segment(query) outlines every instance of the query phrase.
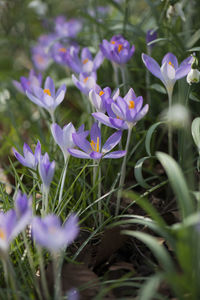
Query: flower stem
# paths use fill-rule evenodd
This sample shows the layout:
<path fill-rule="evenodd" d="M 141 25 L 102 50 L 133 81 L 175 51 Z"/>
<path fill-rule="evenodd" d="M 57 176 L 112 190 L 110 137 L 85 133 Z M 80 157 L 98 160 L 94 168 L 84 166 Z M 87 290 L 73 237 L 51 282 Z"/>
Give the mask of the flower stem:
<path fill-rule="evenodd" d="M 39 260 L 40 271 L 41 277 L 41 282 L 45 297 L 46 300 L 49 300 L 50 298 L 50 296 L 47 284 L 46 275 L 45 277 L 44 263 L 42 255 L 42 252 L 40 247 L 37 247 L 37 249 Z"/>
<path fill-rule="evenodd" d="M 42 217 L 43 217 L 47 214 L 48 210 L 48 199 L 49 189 L 47 189 L 43 184 L 42 191 Z"/>
<path fill-rule="evenodd" d="M 168 129 L 168 152 L 171 157 L 173 157 L 173 146 L 172 142 L 173 138 L 172 130 L 172 126 L 171 122 L 169 122 Z M 171 116 L 172 110 L 172 92 L 170 92 L 168 91 L 169 107 L 169 116 Z"/>
<path fill-rule="evenodd" d="M 65 165 L 63 169 L 63 172 L 61 184 L 59 196 L 59 205 L 62 199 L 63 192 L 64 186 L 66 175 L 68 165 L 69 157 L 69 155 L 66 159 L 65 157 Z"/>
<path fill-rule="evenodd" d="M 126 93 L 126 71 L 125 66 L 121 66 L 120 68 L 122 77 L 123 88 L 124 96 Z"/>
<path fill-rule="evenodd" d="M 8 288 L 9 286 L 9 280 L 10 282 L 11 287 L 13 294 L 12 300 L 13 299 L 19 300 L 18 292 L 16 286 L 15 278 L 15 274 L 12 266 L 8 256 L 6 254 L 6 256 L 2 258 L 2 261 L 4 270 L 4 274 L 7 286 Z M 11 299 L 9 292 L 8 293 L 8 299 Z"/>
<path fill-rule="evenodd" d="M 54 280 L 54 299 L 57 300 L 61 299 L 61 279 L 62 261 L 63 261 L 62 256 L 61 256 L 56 253 L 54 253 L 53 256 L 53 262 Z"/>
<path fill-rule="evenodd" d="M 99 160 L 98 167 L 98 199 L 100 199 L 101 195 L 101 169 L 100 162 Z M 102 205 L 101 201 L 98 201 L 98 205 L 99 217 L 99 223 L 101 226 L 102 220 Z"/>
<path fill-rule="evenodd" d="M 115 215 L 117 216 L 119 212 L 120 204 L 122 193 L 122 188 L 124 184 L 126 172 L 126 163 L 128 151 L 129 146 L 130 142 L 131 133 L 132 131 L 132 127 L 129 127 L 128 131 L 128 135 L 126 143 L 126 147 L 125 148 L 126 154 L 123 159 L 121 170 L 121 175 L 119 185 L 119 189 L 117 195 L 117 201 Z"/>
<path fill-rule="evenodd" d="M 115 84 L 118 88 L 119 84 L 118 69 L 118 67 L 113 61 L 112 63 L 114 74 L 114 78 Z"/>

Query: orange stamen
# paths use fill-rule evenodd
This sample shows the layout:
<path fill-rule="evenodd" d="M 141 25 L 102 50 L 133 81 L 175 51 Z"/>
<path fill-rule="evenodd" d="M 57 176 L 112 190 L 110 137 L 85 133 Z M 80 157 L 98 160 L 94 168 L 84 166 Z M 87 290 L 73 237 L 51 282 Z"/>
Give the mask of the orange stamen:
<path fill-rule="evenodd" d="M 109 42 L 114 45 L 116 42 L 114 41 Z"/>
<path fill-rule="evenodd" d="M 118 47 L 118 52 L 121 52 L 122 48 L 123 50 L 123 45 L 121 44 L 119 44 Z"/>
<path fill-rule="evenodd" d="M 130 102 L 129 100 L 129 109 L 133 109 L 135 106 L 135 102 L 131 100 Z"/>
<path fill-rule="evenodd" d="M 99 92 L 99 96 L 101 96 L 105 93 L 102 91 L 101 91 Z"/>
<path fill-rule="evenodd" d="M 85 84 L 88 80 L 89 78 L 90 77 L 85 77 L 87 78 L 83 78 L 85 79 L 83 80 Z"/>
<path fill-rule="evenodd" d="M 39 54 L 35 56 L 36 59 L 38 63 L 43 63 L 44 62 L 44 58 L 40 55 Z"/>
<path fill-rule="evenodd" d="M 67 53 L 65 52 L 67 52 L 66 48 L 62 47 L 63 48 L 59 48 L 59 52 Z"/>
<path fill-rule="evenodd" d="M 4 230 L 2 229 L 0 229 L 0 239 L 6 240 L 4 239 L 6 239 L 6 235 Z"/>
<path fill-rule="evenodd" d="M 87 58 L 83 60 L 83 64 L 85 64 L 90 60 Z"/>
<path fill-rule="evenodd" d="M 50 97 L 51 95 L 51 93 L 49 89 L 44 89 L 44 93 L 49 95 Z"/>
<path fill-rule="evenodd" d="M 92 149 L 92 150 L 96 152 L 99 152 L 99 137 L 97 137 L 97 142 L 95 143 L 92 139 L 90 144 Z"/>
<path fill-rule="evenodd" d="M 169 61 L 169 65 L 173 67 L 174 69 L 174 64 L 171 63 L 173 62 Z"/>

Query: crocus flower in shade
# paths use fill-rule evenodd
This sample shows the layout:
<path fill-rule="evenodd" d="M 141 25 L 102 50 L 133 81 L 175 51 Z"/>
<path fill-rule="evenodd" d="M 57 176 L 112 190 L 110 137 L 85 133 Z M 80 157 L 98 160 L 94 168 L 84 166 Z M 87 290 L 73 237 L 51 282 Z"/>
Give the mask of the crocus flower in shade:
<path fill-rule="evenodd" d="M 81 30 L 82 24 L 79 20 L 75 19 L 71 19 L 68 21 L 67 22 L 64 16 L 58 16 L 55 20 L 55 31 L 58 37 L 65 38 L 72 38 L 76 37 L 76 36 L 79 32 Z"/>
<path fill-rule="evenodd" d="M 101 133 L 100 129 L 97 124 L 98 123 L 94 123 L 92 127 L 90 132 L 91 142 L 88 141 L 85 136 L 80 133 L 75 133 L 72 135 L 73 139 L 75 145 L 81 149 L 81 150 L 69 148 L 68 150 L 71 155 L 75 157 L 89 159 L 93 159 L 98 160 L 102 158 L 118 158 L 123 157 L 126 153 L 126 151 L 114 151 L 110 153 L 109 152 L 119 143 L 121 139 L 122 133 L 121 131 L 118 131 L 111 135 L 107 140 L 103 146 L 102 148 L 101 145 Z"/>
<path fill-rule="evenodd" d="M 28 90 L 30 93 L 32 90 L 32 86 L 38 86 L 40 87 L 42 83 L 42 75 L 40 74 L 37 75 L 34 70 L 31 70 L 29 73 L 29 74 L 28 78 L 22 76 L 21 78 L 20 76 L 20 82 L 13 80 L 13 84 L 17 89 L 19 91 L 24 94 L 26 94 L 26 90 Z"/>
<path fill-rule="evenodd" d="M 155 44 L 147 45 L 157 39 L 157 31 L 153 29 L 151 29 L 147 31 L 146 36 L 146 40 L 147 46 L 151 49 L 153 48 Z"/>
<path fill-rule="evenodd" d="M 174 85 L 176 81 L 177 80 L 186 76 L 190 70 L 193 59 L 193 57 L 191 56 L 187 58 L 179 65 L 178 66 L 178 61 L 175 55 L 171 53 L 167 53 L 163 58 L 161 68 L 159 65 L 153 58 L 145 54 L 142 54 L 142 59 L 144 63 L 147 68 L 151 73 L 162 81 L 166 88 L 169 95 L 171 95 L 172 94 Z"/>
<path fill-rule="evenodd" d="M 119 89 L 116 90 L 114 94 L 115 95 L 111 95 L 111 89 L 108 87 L 103 88 L 105 89 L 101 89 L 101 87 L 96 84 L 94 88 L 95 89 L 90 90 L 89 94 L 89 98 L 92 104 L 95 108 L 97 112 L 101 112 L 104 113 L 106 112 L 107 104 L 109 104 L 111 101 L 116 100 L 119 95 Z"/>
<path fill-rule="evenodd" d="M 64 249 L 75 240 L 79 232 L 78 219 L 76 215 L 72 214 L 67 220 L 62 227 L 59 218 L 55 215 L 50 214 L 43 218 L 36 217 L 33 219 L 32 226 L 33 236 L 36 243 L 41 246 L 46 248 L 53 253 L 57 253 Z"/>
<path fill-rule="evenodd" d="M 15 200 L 15 210 L 11 209 L 5 213 L 1 212 L 0 213 L 0 248 L 3 252 L 7 251 L 11 242 L 20 232 L 24 230 L 26 226 L 30 223 L 32 217 L 31 202 L 32 204 L 31 199 L 28 199 L 26 195 L 22 195 L 19 191 Z"/>
<path fill-rule="evenodd" d="M 79 300 L 80 299 L 80 295 L 77 289 L 73 288 L 71 288 L 67 293 L 67 299 L 70 300 Z"/>
<path fill-rule="evenodd" d="M 69 155 L 69 152 L 66 150 L 69 148 L 74 147 L 74 143 L 72 138 L 72 134 L 76 132 L 76 131 L 72 123 L 70 123 L 64 126 L 63 129 L 57 124 L 55 123 L 51 125 L 51 131 L 55 141 L 61 149 L 63 153 L 65 161 L 66 161 Z"/>
<path fill-rule="evenodd" d="M 120 35 L 116 35 L 115 37 L 114 35 L 110 41 L 110 42 L 104 39 L 102 43 L 101 45 L 100 43 L 100 48 L 104 56 L 108 59 L 114 62 L 119 65 L 123 65 L 127 63 L 129 61 L 133 54 L 135 50 L 135 46 L 130 46 L 130 43 L 126 40 Z"/>
<path fill-rule="evenodd" d="M 36 170 L 41 154 L 41 145 L 39 141 L 38 141 L 35 149 L 35 153 L 33 153 L 33 152 L 29 146 L 25 143 L 24 142 L 23 151 L 24 156 L 23 156 L 14 148 L 13 147 L 13 152 L 18 161 L 23 165 L 32 169 Z"/>
<path fill-rule="evenodd" d="M 80 91 L 86 95 L 88 95 L 91 89 L 95 87 L 96 83 L 96 72 L 95 74 L 94 72 L 89 75 L 84 73 L 80 73 L 79 77 L 79 81 L 77 78 L 73 73 L 72 78 L 72 79 L 75 85 Z"/>
<path fill-rule="evenodd" d="M 126 129 L 130 128 L 136 124 L 139 120 L 143 118 L 148 111 L 149 107 L 147 103 L 144 107 L 142 107 L 143 103 L 143 97 L 141 96 L 137 97 L 134 92 L 132 88 L 128 91 L 128 92 L 124 98 L 118 96 L 116 100 L 111 102 L 109 105 L 107 103 L 107 110 L 108 116 L 105 114 L 101 112 L 94 113 L 92 114 L 95 119 L 104 124 L 110 127 L 118 129 Z"/>
<path fill-rule="evenodd" d="M 52 180 L 54 175 L 55 167 L 55 161 L 51 162 L 50 162 L 48 153 L 46 153 L 42 156 L 41 157 L 39 163 L 39 172 L 43 185 L 44 189 L 47 191 L 48 191 Z"/>
<path fill-rule="evenodd" d="M 39 45 L 35 46 L 34 46 L 31 51 L 32 53 L 32 60 L 35 67 L 37 69 L 40 71 L 43 71 L 47 69 L 51 61 L 51 59 L 43 47 Z"/>
<path fill-rule="evenodd" d="M 49 112 L 51 116 L 53 115 L 56 108 L 63 100 L 65 96 L 66 91 L 66 87 L 64 84 L 60 86 L 56 93 L 54 83 L 51 77 L 47 77 L 45 81 L 44 88 L 44 89 L 41 88 L 37 86 L 33 86 L 33 94 L 28 91 L 26 93 L 29 99 L 33 102 L 39 106 L 44 108 Z"/>

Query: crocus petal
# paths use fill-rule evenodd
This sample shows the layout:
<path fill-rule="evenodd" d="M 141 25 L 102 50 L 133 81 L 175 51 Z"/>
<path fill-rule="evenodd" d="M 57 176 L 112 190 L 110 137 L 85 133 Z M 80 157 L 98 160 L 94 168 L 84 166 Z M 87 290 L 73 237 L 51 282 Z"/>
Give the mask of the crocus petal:
<path fill-rule="evenodd" d="M 177 80 L 184 77 L 189 73 L 191 69 L 191 65 L 189 64 L 185 64 L 187 65 L 183 65 L 179 67 L 176 71 L 176 77 L 175 75 L 176 80 Z"/>
<path fill-rule="evenodd" d="M 103 62 L 104 58 L 104 56 L 102 52 L 100 50 L 95 57 L 93 62 L 94 64 L 93 70 L 96 71 L 100 66 Z"/>
<path fill-rule="evenodd" d="M 102 158 L 108 158 L 106 159 L 111 158 L 115 159 L 120 158 L 126 155 L 126 151 L 114 151 L 112 152 L 107 154 Z"/>
<path fill-rule="evenodd" d="M 27 91 L 26 90 L 26 94 L 29 99 L 30 100 L 37 105 L 41 107 L 45 108 L 45 105 L 40 101 L 42 100 L 40 100 L 33 95 Z"/>
<path fill-rule="evenodd" d="M 116 132 L 109 137 L 102 148 L 102 152 L 105 153 L 103 152 L 108 152 L 110 151 L 120 142 L 122 134 L 122 131 L 118 131 Z"/>
<path fill-rule="evenodd" d="M 97 138 L 99 138 L 99 148 L 101 148 L 101 131 L 97 123 L 95 122 L 92 126 L 90 133 L 91 140 L 95 142 L 96 144 L 97 142 Z"/>
<path fill-rule="evenodd" d="M 115 118 L 110 118 L 110 121 L 114 128 L 121 129 L 128 129 L 128 127 L 125 122 L 125 121 Z"/>
<path fill-rule="evenodd" d="M 61 146 L 63 143 L 63 133 L 61 127 L 57 124 L 55 123 L 51 125 L 51 131 L 54 138 L 54 139 L 59 146 Z"/>
<path fill-rule="evenodd" d="M 111 122 L 109 117 L 104 114 L 100 112 L 96 112 L 98 113 L 92 113 L 92 116 L 101 123 L 107 126 L 112 128 L 116 128 L 117 127 L 113 126 Z"/>
<path fill-rule="evenodd" d="M 63 84 L 58 90 L 56 94 L 56 96 L 55 101 L 57 107 L 63 100 L 65 96 L 66 90 L 66 85 Z"/>
<path fill-rule="evenodd" d="M 162 65 L 165 63 L 169 63 L 167 64 L 171 63 L 176 70 L 178 66 L 178 61 L 175 55 L 169 52 L 170 53 L 167 53 L 164 57 L 162 61 Z"/>
<path fill-rule="evenodd" d="M 144 63 L 147 68 L 153 75 L 162 80 L 162 76 L 159 64 L 152 58 L 149 56 L 145 54 L 142 54 L 142 59 Z"/>
<path fill-rule="evenodd" d="M 132 101 L 136 99 L 136 95 L 133 89 L 131 87 L 128 92 L 125 96 L 124 99 L 127 103 L 129 106 L 129 101 Z"/>
<path fill-rule="evenodd" d="M 12 81 L 12 82 L 16 89 L 20 92 L 24 94 L 25 92 L 20 82 L 19 82 L 15 80 Z"/>
<path fill-rule="evenodd" d="M 73 133 L 72 136 L 74 144 L 85 152 L 87 153 L 91 152 L 92 149 L 90 144 L 82 134 Z"/>
<path fill-rule="evenodd" d="M 67 240 L 67 244 L 69 244 L 73 242 L 77 236 L 79 232 L 78 219 L 78 217 L 74 214 L 73 214 L 69 216 L 64 226 L 64 229 L 66 233 Z"/>
<path fill-rule="evenodd" d="M 102 158 L 103 154 L 104 153 L 101 153 L 93 151 L 93 152 L 90 153 L 90 158 L 93 159 L 97 159 L 97 160 Z"/>
<path fill-rule="evenodd" d="M 54 83 L 51 77 L 48 76 L 45 81 L 45 85 L 44 86 L 46 90 L 47 88 L 50 92 L 52 97 L 54 98 L 55 96 L 55 88 Z"/>
<path fill-rule="evenodd" d="M 77 149 L 69 148 L 68 151 L 71 155 L 78 158 L 89 159 L 90 159 L 90 156 L 86 153 Z"/>
<path fill-rule="evenodd" d="M 145 116 L 149 109 L 149 105 L 147 103 L 143 108 L 136 116 L 134 119 L 135 122 L 139 121 L 141 119 Z"/>

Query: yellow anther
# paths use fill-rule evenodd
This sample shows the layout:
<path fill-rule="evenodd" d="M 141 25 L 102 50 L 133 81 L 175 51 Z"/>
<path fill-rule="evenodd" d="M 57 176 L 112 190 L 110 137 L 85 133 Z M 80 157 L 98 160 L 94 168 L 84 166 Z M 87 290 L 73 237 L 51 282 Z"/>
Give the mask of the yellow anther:
<path fill-rule="evenodd" d="M 118 47 L 118 52 L 121 52 L 122 48 L 123 50 L 123 45 L 121 44 L 119 44 Z"/>
<path fill-rule="evenodd" d="M 99 137 L 97 137 L 97 142 L 95 143 L 92 139 L 90 144 L 92 149 L 92 150 L 96 152 L 99 152 Z"/>
<path fill-rule="evenodd" d="M 83 80 L 85 84 L 88 80 L 89 78 L 90 77 L 85 77 L 87 78 L 83 78 L 85 79 Z"/>
<path fill-rule="evenodd" d="M 170 60 L 168 64 L 174 68 L 174 63 L 173 65 L 171 61 Z"/>
<path fill-rule="evenodd" d="M 67 51 L 67 49 L 63 47 L 61 48 L 59 48 L 59 52 L 66 53 Z"/>
<path fill-rule="evenodd" d="M 49 89 L 44 89 L 44 93 L 49 95 L 50 97 L 51 95 L 51 93 Z"/>
<path fill-rule="evenodd" d="M 99 96 L 101 96 L 105 93 L 102 91 L 101 91 L 99 92 Z"/>
<path fill-rule="evenodd" d="M 83 60 L 83 64 L 85 64 L 90 60 L 87 58 Z"/>
<path fill-rule="evenodd" d="M 6 240 L 4 239 L 6 239 L 6 234 L 4 230 L 0 228 L 0 239 Z"/>
<path fill-rule="evenodd" d="M 116 42 L 114 41 L 109 42 L 114 45 Z"/>
<path fill-rule="evenodd" d="M 130 102 L 129 100 L 129 109 L 133 109 L 135 107 L 135 103 L 132 99 Z"/>

